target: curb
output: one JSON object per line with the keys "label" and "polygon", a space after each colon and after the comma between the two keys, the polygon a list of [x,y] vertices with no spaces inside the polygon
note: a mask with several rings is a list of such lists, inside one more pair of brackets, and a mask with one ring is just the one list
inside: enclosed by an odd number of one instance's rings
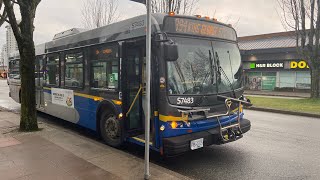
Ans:
{"label": "curb", "polygon": [[252,107],[248,108],[245,109],[249,110],[259,111],[270,112],[282,114],[285,114],[299,116],[315,118],[320,118],[320,114],[315,114],[299,112],[288,111],[284,110],[274,109],[258,107]]}

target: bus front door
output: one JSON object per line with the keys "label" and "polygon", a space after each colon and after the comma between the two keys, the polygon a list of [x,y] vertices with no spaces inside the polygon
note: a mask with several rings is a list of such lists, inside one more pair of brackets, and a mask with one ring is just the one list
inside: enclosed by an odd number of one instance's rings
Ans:
{"label": "bus front door", "polygon": [[123,49],[124,51],[122,65],[122,94],[123,100],[124,114],[126,121],[125,125],[127,132],[129,136],[135,136],[143,134],[144,126],[143,119],[144,119],[142,103],[143,99],[142,93],[143,95],[142,71],[142,65],[145,57],[144,52],[144,46],[131,45],[125,44]]}

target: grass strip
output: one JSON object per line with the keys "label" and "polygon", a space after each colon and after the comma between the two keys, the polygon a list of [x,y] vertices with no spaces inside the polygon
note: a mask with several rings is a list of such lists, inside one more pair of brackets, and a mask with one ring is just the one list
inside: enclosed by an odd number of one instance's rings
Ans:
{"label": "grass strip", "polygon": [[256,97],[252,97],[248,96],[247,98],[249,98],[255,107],[266,108],[276,109],[289,111],[298,112],[309,113],[316,114],[320,114],[320,99],[288,99],[282,98]]}

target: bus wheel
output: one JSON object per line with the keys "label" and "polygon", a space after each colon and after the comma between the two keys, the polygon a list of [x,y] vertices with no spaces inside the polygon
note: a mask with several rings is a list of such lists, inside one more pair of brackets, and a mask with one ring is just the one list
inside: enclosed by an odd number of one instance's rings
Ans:
{"label": "bus wheel", "polygon": [[101,135],[105,142],[109,145],[115,147],[119,147],[122,145],[123,141],[123,131],[120,120],[117,119],[115,114],[111,112],[106,112],[102,113],[100,121],[100,129]]}

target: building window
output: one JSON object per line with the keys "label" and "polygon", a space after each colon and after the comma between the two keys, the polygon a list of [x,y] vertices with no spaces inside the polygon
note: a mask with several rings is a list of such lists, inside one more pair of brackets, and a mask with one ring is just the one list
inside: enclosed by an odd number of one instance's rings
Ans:
{"label": "building window", "polygon": [[296,88],[299,89],[311,89],[311,76],[309,71],[297,71],[296,74]]}
{"label": "building window", "polygon": [[52,86],[59,86],[60,78],[59,58],[59,55],[51,55],[53,56],[49,56],[47,60],[46,71],[46,84]]}
{"label": "building window", "polygon": [[294,88],[295,86],[295,73],[297,72],[291,71],[280,71],[279,74],[279,88]]}
{"label": "building window", "polygon": [[67,54],[65,56],[65,86],[68,87],[83,87],[84,76],[83,65],[83,53],[81,52],[77,53]]}
{"label": "building window", "polygon": [[91,48],[90,49],[89,58],[91,62],[91,86],[94,88],[104,89],[111,90],[118,90],[119,77],[118,76],[119,69],[118,50],[118,45],[115,44],[114,46],[108,46],[104,45]]}
{"label": "building window", "polygon": [[262,82],[261,72],[248,72],[248,77],[247,75],[245,84],[247,89],[252,90],[261,90],[261,80]]}

